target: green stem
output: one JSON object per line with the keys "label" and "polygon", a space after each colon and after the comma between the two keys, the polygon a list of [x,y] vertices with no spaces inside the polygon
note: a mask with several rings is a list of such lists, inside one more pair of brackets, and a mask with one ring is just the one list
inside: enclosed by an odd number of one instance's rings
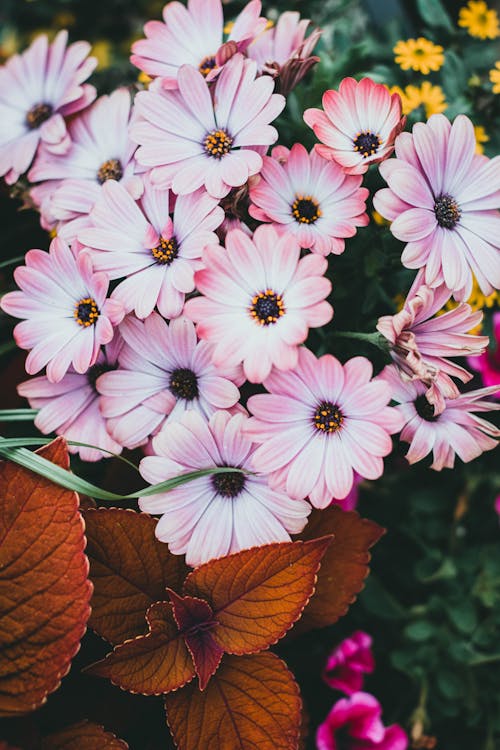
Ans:
{"label": "green stem", "polygon": [[0,410],[0,422],[25,421],[30,421],[34,419],[38,413],[38,410],[34,409],[27,409],[10,409]]}
{"label": "green stem", "polygon": [[17,263],[24,260],[25,256],[21,255],[14,258],[12,258],[8,260],[0,262],[0,268],[8,267]]}

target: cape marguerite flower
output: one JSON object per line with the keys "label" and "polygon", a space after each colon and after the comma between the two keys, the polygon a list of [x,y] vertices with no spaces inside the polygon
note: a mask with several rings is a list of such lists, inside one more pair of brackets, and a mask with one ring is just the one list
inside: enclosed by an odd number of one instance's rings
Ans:
{"label": "cape marguerite flower", "polygon": [[279,232],[294,236],[302,248],[307,248],[322,255],[343,253],[345,245],[344,238],[354,236],[357,227],[368,225],[369,219],[365,212],[368,190],[361,187],[362,176],[346,175],[338,164],[324,159],[313,151],[310,155],[302,144],[296,143],[292,148],[284,165],[274,157],[264,157],[264,163],[260,178],[250,190],[251,205],[248,212],[259,221],[271,222]]}
{"label": "cape marguerite flower", "polygon": [[297,367],[287,372],[273,371],[263,384],[270,393],[253,395],[248,401],[248,407],[253,416],[246,428],[250,437],[260,444],[253,458],[255,469],[269,474],[272,486],[280,486],[294,499],[308,496],[314,507],[325,508],[333,498],[345,498],[353,486],[355,470],[363,478],[376,479],[383,474],[383,458],[393,450],[390,435],[401,428],[403,421],[396,409],[387,406],[391,398],[389,385],[372,379],[372,365],[365,357],[355,357],[342,365],[334,356],[327,354],[319,358],[304,347],[300,347]]}
{"label": "cape marguerite flower", "polygon": [[177,194],[190,193],[204,185],[210,194],[219,199],[228,194],[231,188],[243,185],[251,175],[257,174],[262,166],[262,159],[257,147],[271,145],[278,137],[276,129],[268,124],[280,114],[285,105],[284,96],[273,94],[274,82],[268,75],[256,78],[257,64],[237,54],[225,66],[212,91],[200,72],[188,65],[181,67],[178,76],[179,91],[150,90],[138,93],[135,100],[137,118],[131,128],[131,137],[140,144],[136,157],[139,163],[152,169],[153,182],[171,185]]}
{"label": "cape marguerite flower", "polygon": [[203,257],[205,268],[195,274],[196,286],[203,296],[187,300],[185,308],[185,315],[197,323],[197,335],[214,345],[213,358],[216,365],[236,365],[242,362],[245,375],[250,382],[262,382],[269,374],[273,366],[284,371],[296,366],[299,346],[307,337],[309,328],[325,325],[333,316],[333,309],[325,299],[331,290],[331,282],[323,276],[327,266],[326,259],[313,254],[300,259],[300,245],[292,238],[287,236],[280,238],[271,226],[258,227],[252,239],[239,229],[229,231],[225,241],[226,247],[210,246],[205,249]]}
{"label": "cape marguerite flower", "polygon": [[329,90],[323,94],[322,102],[324,110],[316,109],[307,109],[304,114],[304,120],[314,131],[321,144],[316,144],[315,148],[321,156],[339,163],[347,174],[362,174],[366,172],[370,164],[379,162],[387,158],[393,151],[395,138],[404,126],[406,118],[402,116],[402,104],[398,94],[390,94],[386,86],[376,83],[367,77],[358,82],[351,78],[346,78],[340,83],[339,91]]}
{"label": "cape marguerite flower", "polygon": [[0,67],[0,176],[4,176],[7,183],[12,184],[28,169],[34,157],[40,140],[55,153],[65,153],[70,145],[64,117],[83,109],[96,97],[95,87],[83,83],[91,74],[97,63],[96,59],[88,56],[91,44],[81,40],[67,47],[68,31],[60,31],[50,45],[46,35],[39,35],[22,54],[12,56],[4,66]]}
{"label": "cape marguerite flower", "polygon": [[0,301],[1,308],[11,316],[27,319],[15,326],[14,338],[20,348],[30,350],[26,360],[26,371],[33,375],[47,365],[47,377],[52,382],[60,382],[71,364],[77,373],[84,373],[97,361],[101,344],[108,344],[113,339],[113,327],[123,319],[123,307],[117,300],[107,299],[109,281],[105,273],[94,273],[89,255],[81,252],[77,257],[60,237],[51,242],[49,253],[35,248],[25,255],[25,265],[15,269],[14,278],[21,290],[5,294]]}
{"label": "cape marguerite flower", "polygon": [[226,411],[218,411],[208,421],[201,415],[189,410],[175,423],[169,423],[153,441],[153,449],[157,455],[145,457],[140,463],[141,475],[152,485],[183,473],[214,467],[233,467],[247,472],[228,472],[201,477],[166,493],[139,499],[140,509],[153,514],[163,514],[155,529],[156,538],[168,543],[172,554],[186,554],[187,565],[197,566],[209,560],[252,547],[275,542],[290,541],[289,533],[298,534],[304,527],[311,508],[307,502],[292,500],[285,494],[270,487],[264,474],[255,474],[251,460],[255,446],[242,432],[248,417],[242,413],[232,416]]}
{"label": "cape marguerite flower", "polygon": [[452,124],[443,114],[432,115],[427,123],[416,123],[411,133],[402,133],[396,140],[396,158],[383,163],[379,170],[390,187],[378,191],[374,197],[374,208],[384,217],[392,222],[391,231],[395,237],[407,243],[402,255],[402,263],[409,268],[425,268],[425,283],[435,288],[444,282],[457,299],[466,300],[472,291],[473,272],[483,293],[487,295],[500,286],[500,156],[490,159],[475,152],[476,144],[472,122],[465,115],[459,115]]}

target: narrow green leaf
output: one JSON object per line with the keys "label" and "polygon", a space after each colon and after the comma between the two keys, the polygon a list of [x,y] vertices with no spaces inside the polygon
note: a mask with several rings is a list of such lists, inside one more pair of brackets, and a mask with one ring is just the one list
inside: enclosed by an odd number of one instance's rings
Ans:
{"label": "narrow green leaf", "polygon": [[10,259],[5,261],[0,262],[0,268],[2,268],[17,264],[19,262],[24,261],[25,257],[26,256],[22,255]]}
{"label": "narrow green leaf", "polygon": [[12,409],[0,410],[0,422],[23,421],[30,421],[34,419],[38,412],[38,410],[26,408],[24,409]]}

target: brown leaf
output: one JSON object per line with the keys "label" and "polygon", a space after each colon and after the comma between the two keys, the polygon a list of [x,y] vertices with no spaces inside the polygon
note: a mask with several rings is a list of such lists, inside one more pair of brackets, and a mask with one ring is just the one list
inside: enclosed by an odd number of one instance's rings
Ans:
{"label": "brown leaf", "polygon": [[180,591],[188,569],[182,557],[170,553],[167,545],[157,540],[154,535],[156,520],[146,514],[135,512],[131,510],[102,508],[97,510],[89,509],[84,513],[88,543],[87,552],[90,562],[90,576],[94,586],[92,601],[92,612],[89,622],[89,626],[113,645],[146,632],[145,612],[152,603],[166,599],[165,592],[167,585]]}
{"label": "brown leaf", "polygon": [[[72,658],[78,650],[90,611],[91,585],[87,578],[88,564],[85,554],[84,525],[78,510],[78,496],[11,462],[1,462],[0,467],[0,640],[2,644],[2,657],[0,661],[0,716],[13,716],[33,711],[45,702],[47,695],[57,689],[63,676],[68,672]],[[64,468],[69,468],[69,458],[64,438],[59,438],[38,451],[43,457]]]}
{"label": "brown leaf", "polygon": [[168,723],[178,750],[296,750],[298,746],[301,706],[301,701],[298,687],[286,666],[277,656],[268,651],[257,655],[239,656],[225,656],[219,669],[210,681],[205,691],[201,693],[194,682],[181,691],[167,695],[165,701]]}
{"label": "brown leaf", "polygon": [[148,633],[126,641],[117,647],[102,660],[86,668],[86,672],[93,675],[108,678],[116,685],[127,691],[147,695],[157,695],[179,689],[194,677],[195,671],[192,659],[173,616],[171,604],[167,602],[157,602],[150,606],[146,614],[149,629]]}
{"label": "brown leaf", "polygon": [[189,574],[184,585],[185,593],[205,599],[211,604],[217,624],[211,635],[226,653],[241,654],[257,653],[278,641],[298,619],[313,592],[320,562],[330,542],[330,536],[307,542],[276,543],[254,548],[211,561],[199,567]]}
{"label": "brown leaf", "polygon": [[128,750],[129,746],[124,740],[119,739],[113,734],[104,730],[101,726],[87,721],[83,721],[51,735],[42,740],[41,750]]}
{"label": "brown leaf", "polygon": [[323,510],[313,510],[306,527],[299,537],[304,540],[312,539],[321,534],[333,534],[334,538],[322,561],[314,595],[304,611],[301,620],[294,629],[293,636],[305,631],[330,625],[346,613],[350,605],[364,586],[364,581],[370,571],[368,565],[371,558],[369,550],[386,531],[372,520],[362,519],[356,511],[345,512],[337,506],[331,506]]}

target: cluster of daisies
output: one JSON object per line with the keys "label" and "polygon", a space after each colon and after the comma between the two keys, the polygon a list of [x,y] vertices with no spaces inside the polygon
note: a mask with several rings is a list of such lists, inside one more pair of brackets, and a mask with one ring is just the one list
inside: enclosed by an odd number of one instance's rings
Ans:
{"label": "cluster of daisies", "polygon": [[[405,132],[400,96],[372,80],[347,78],[323,96],[323,107],[303,113],[319,142],[310,153],[300,144],[270,148],[279,138],[273,123],[286,106],[286,96],[319,59],[312,54],[320,33],[295,12],[284,12],[273,27],[261,15],[261,2],[251,0],[225,33],[221,0],[191,0],[166,4],[162,20],[146,23],[145,38],[133,44],[131,61],[152,80],[132,98],[125,88],[96,99],[96,90],[85,82],[95,66],[85,41],[68,46],[64,31],[50,45],[44,35],[0,69],[0,173],[10,185],[25,174],[44,227],[55,234],[48,252],[32,249],[14,275],[19,289],[2,296],[2,310],[22,320],[13,331],[18,346],[29,351],[25,370],[34,377],[18,387],[38,413],[35,423],[43,433],[55,432],[86,445],[71,447],[89,462],[126,448],[144,447],[141,474],[152,484],[192,470],[221,466],[239,470],[210,475],[140,501],[142,510],[161,515],[156,535],[191,565],[253,545],[284,540],[303,529],[312,506],[321,508],[347,497],[360,477],[372,480],[382,476],[394,433],[410,444],[407,458],[412,464],[433,452],[433,468],[453,467],[455,453],[465,462],[494,447],[500,431],[475,413],[499,407],[485,399],[496,387],[461,392],[458,386],[473,377],[454,358],[483,355],[488,337],[468,333],[482,317],[466,304],[475,277],[485,295],[500,287],[500,160],[475,154],[473,124],[462,115],[452,123],[441,113]],[[405,244],[401,262],[418,273],[401,311],[378,322],[394,362],[375,378],[369,359],[357,356],[342,364],[331,352],[318,357],[304,345],[310,331],[332,321],[328,257],[345,252],[345,241],[368,223],[363,175],[375,163],[389,186],[373,195],[374,208],[391,223],[392,234]],[[246,382],[262,385],[242,406],[239,388]],[[437,314],[453,295],[459,305],[443,315]]]}

